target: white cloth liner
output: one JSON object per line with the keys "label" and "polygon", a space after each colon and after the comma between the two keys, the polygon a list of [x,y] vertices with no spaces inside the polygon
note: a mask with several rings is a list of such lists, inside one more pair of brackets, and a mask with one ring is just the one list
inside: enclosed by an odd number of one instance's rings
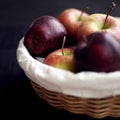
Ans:
{"label": "white cloth liner", "polygon": [[105,73],[89,72],[84,72],[76,73],[76,74],[71,72],[55,68],[52,67],[44,64],[41,62],[33,58],[29,53],[23,43],[24,38],[22,38],[19,43],[17,50],[17,59],[18,63],[22,69],[25,73],[27,77],[39,85],[45,88],[45,89],[66,94],[66,95],[70,95],[78,97],[89,98],[104,98],[113,96],[120,95],[120,71],[113,72],[109,73]]}

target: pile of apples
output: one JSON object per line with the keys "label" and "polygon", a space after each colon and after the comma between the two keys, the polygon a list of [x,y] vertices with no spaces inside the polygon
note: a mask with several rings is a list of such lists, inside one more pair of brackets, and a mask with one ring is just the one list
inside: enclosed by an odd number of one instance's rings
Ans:
{"label": "pile of apples", "polygon": [[59,17],[49,16],[42,16],[34,20],[33,22],[28,29],[25,35],[24,40],[24,44],[28,50],[31,55],[36,58],[39,57],[43,57],[44,59],[43,63],[54,67],[74,72],[74,73],[82,71],[108,72],[120,70],[120,21],[116,18],[112,16],[109,15],[112,10],[115,6],[114,2],[113,4],[112,2],[112,6],[107,14],[100,13],[96,13],[89,15],[86,11],[82,11],[78,9],[74,8],[69,8],[61,12],[58,16]]}

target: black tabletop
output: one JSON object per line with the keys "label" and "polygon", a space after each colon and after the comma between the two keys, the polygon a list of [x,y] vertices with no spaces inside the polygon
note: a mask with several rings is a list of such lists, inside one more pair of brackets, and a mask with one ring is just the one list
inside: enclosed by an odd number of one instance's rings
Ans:
{"label": "black tabletop", "polygon": [[[8,117],[11,119],[31,119],[35,120],[38,118],[42,120],[43,119],[49,120],[54,119],[69,120],[92,119],[90,120],[94,119],[90,117],[85,115],[77,115],[67,112],[69,111],[63,110],[59,110],[54,108],[37,96],[32,87],[30,83],[30,81],[25,75],[21,68],[19,66],[17,62],[16,55],[16,51],[18,44],[20,40],[24,35],[29,25],[32,21],[35,18],[42,15],[51,15],[56,16],[64,9],[71,7],[79,8],[80,9],[86,7],[84,6],[88,6],[91,8],[89,12],[89,13],[100,12],[106,12],[108,7],[111,3],[113,0],[79,0],[63,0],[65,1],[57,0],[53,1],[49,0],[43,0],[39,1],[35,0],[31,2],[28,0],[24,0],[24,2],[16,1],[9,0],[9,3],[7,0],[1,1],[0,8],[0,120],[4,120]],[[114,0],[117,4],[117,5],[116,9],[111,13],[115,16],[120,16],[120,4],[119,0]],[[103,119],[118,119],[120,118],[115,118],[107,117]],[[15,117],[15,116],[19,116],[20,117]],[[5,113],[4,115],[3,117],[3,113]],[[8,6],[11,5],[13,6]]]}

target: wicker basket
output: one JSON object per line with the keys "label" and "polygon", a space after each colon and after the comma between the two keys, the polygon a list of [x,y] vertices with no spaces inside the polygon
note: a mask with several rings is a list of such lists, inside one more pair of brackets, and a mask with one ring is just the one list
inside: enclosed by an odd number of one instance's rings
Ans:
{"label": "wicker basket", "polygon": [[58,109],[65,109],[72,113],[77,114],[85,114],[90,116],[94,118],[103,118],[109,116],[116,117],[120,117],[120,96],[111,97],[102,99],[88,99],[76,97],[65,95],[61,93],[51,91],[47,90],[44,88],[40,86],[34,82],[31,81],[32,86],[35,91],[38,95],[40,97],[46,101],[52,106]]}
{"label": "wicker basket", "polygon": [[[120,72],[116,73],[110,74],[110,76],[107,74],[105,78],[106,80],[105,82],[109,84],[104,85],[104,81],[105,80],[99,79],[101,80],[91,80],[90,85],[89,84],[85,84],[87,80],[81,80],[83,81],[77,79],[81,76],[81,74],[76,77],[76,75],[67,74],[67,76],[62,75],[62,78],[60,74],[65,73],[61,70],[62,71],[57,70],[58,74],[57,78],[53,75],[56,73],[56,69],[54,73],[54,68],[47,69],[47,67],[41,63],[40,63],[30,56],[28,52],[23,44],[23,40],[22,38],[18,47],[17,52],[17,57],[18,63],[20,66],[24,71],[27,76],[27,77],[31,79],[31,84],[33,88],[40,98],[44,99],[47,102],[52,106],[58,109],[64,109],[72,113],[77,114],[85,114],[94,118],[103,118],[109,116],[116,117],[120,117]],[[67,84],[69,79],[69,82],[73,82],[68,86],[67,87],[73,90],[69,95],[69,91],[66,92],[66,88],[62,86],[66,81]],[[79,97],[83,95],[81,94],[77,96],[76,91],[74,93],[74,89],[78,90],[82,90],[80,92],[85,94],[87,96],[85,97]],[[99,85],[103,85],[99,90],[95,85],[94,82],[99,86]],[[75,84],[74,85],[73,80],[75,80],[74,82],[79,82],[82,84]],[[112,88],[115,91],[109,92],[104,91],[106,90],[111,91]],[[84,88],[79,89],[79,85],[80,85]],[[87,92],[86,87],[90,87]],[[90,93],[91,97],[88,96],[90,95],[85,93]],[[90,75],[86,77],[89,79]],[[93,75],[95,74],[92,74],[92,78],[94,78]],[[71,77],[71,76],[74,76],[72,80]],[[45,75],[44,72],[48,72]],[[113,78],[108,80],[108,76],[109,78]],[[106,87],[110,88],[110,89],[106,89]],[[49,74],[51,75],[50,77],[49,79]],[[67,79],[67,80],[64,81],[64,79]],[[47,70],[43,70],[44,68]],[[115,77],[117,74],[117,78]],[[61,86],[58,84],[62,84]],[[83,77],[84,76],[80,77],[83,78]],[[69,78],[64,78],[67,77]],[[95,92],[95,97],[94,95]],[[98,94],[101,93],[103,94]],[[100,96],[103,95],[102,97]]]}

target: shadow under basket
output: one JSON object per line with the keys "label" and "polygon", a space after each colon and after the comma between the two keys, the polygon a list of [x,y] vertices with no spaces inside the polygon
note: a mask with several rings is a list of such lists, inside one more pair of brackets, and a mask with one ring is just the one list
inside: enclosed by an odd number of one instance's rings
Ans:
{"label": "shadow under basket", "polygon": [[55,108],[60,109],[64,109],[74,114],[85,114],[94,118],[103,118],[108,116],[115,117],[120,117],[120,96],[116,96],[102,99],[95,99],[83,98],[71,96],[66,95],[61,93],[50,91],[42,87],[35,83],[36,82],[31,81],[32,86],[33,88],[40,98],[44,99],[49,104]]}

